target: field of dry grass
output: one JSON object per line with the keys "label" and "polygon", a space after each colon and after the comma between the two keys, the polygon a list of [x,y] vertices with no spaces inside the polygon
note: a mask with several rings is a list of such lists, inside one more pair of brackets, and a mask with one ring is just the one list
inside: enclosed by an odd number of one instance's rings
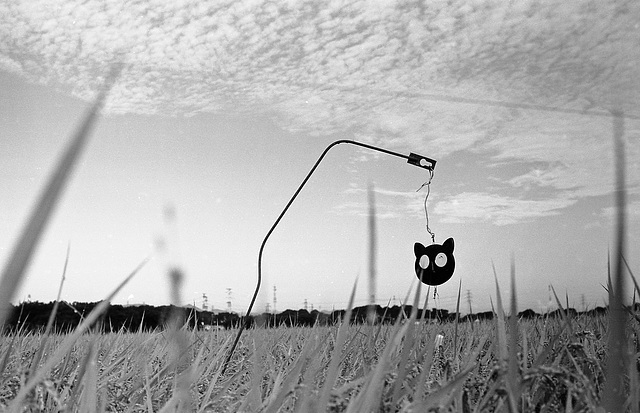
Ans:
{"label": "field of dry grass", "polygon": [[[123,411],[142,412],[175,411],[221,412],[242,411],[346,411],[450,411],[473,412],[498,411],[596,411],[602,399],[606,377],[608,326],[607,317],[545,318],[518,322],[514,331],[506,318],[472,323],[435,323],[409,317],[394,325],[338,325],[333,327],[252,329],[246,331],[226,371],[221,373],[234,331],[207,332],[186,330],[111,334],[86,333],[69,342],[70,336],[17,333],[3,337],[0,349],[1,361],[0,406],[8,411]],[[629,411],[638,411],[639,394],[637,337],[640,332],[638,321],[628,318],[627,330],[633,343],[632,360],[625,374],[625,403]],[[515,349],[508,344],[513,336],[518,341]],[[36,355],[44,348],[42,358],[36,362]],[[176,333],[185,340],[175,340]]]}

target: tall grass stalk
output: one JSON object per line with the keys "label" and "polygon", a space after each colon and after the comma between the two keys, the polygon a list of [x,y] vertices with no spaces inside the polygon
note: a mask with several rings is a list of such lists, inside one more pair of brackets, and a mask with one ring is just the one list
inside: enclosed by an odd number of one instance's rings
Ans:
{"label": "tall grass stalk", "polygon": [[568,331],[572,334],[574,333],[573,329],[573,325],[572,325],[570,316],[568,312],[568,307],[565,309],[558,297],[553,286],[551,286],[551,290],[553,294],[555,300],[558,307],[559,312],[562,321],[565,325]]}
{"label": "tall grass stalk", "polygon": [[456,367],[459,368],[458,355],[458,341],[459,319],[460,306],[461,290],[462,280],[460,279],[459,283],[459,287],[457,296],[456,307],[456,316],[454,324],[454,329],[453,352],[453,361]]}
{"label": "tall grass stalk", "polygon": [[511,288],[509,326],[508,366],[507,379],[507,386],[511,412],[517,412],[520,404],[520,377],[518,357],[518,320],[517,297],[515,261],[512,255],[511,262]]}
{"label": "tall grass stalk", "polygon": [[609,316],[608,355],[606,381],[602,402],[602,406],[605,410],[613,412],[622,412],[626,399],[624,382],[628,356],[627,351],[627,340],[625,332],[626,314],[624,307],[624,299],[626,295],[625,280],[623,272],[623,258],[625,254],[626,234],[626,197],[625,170],[624,117],[621,112],[614,112],[613,123],[613,131],[616,187],[615,194],[616,219],[614,269],[614,279],[609,294]]}
{"label": "tall grass stalk", "polygon": [[375,306],[376,300],[376,284],[377,270],[376,266],[377,258],[377,244],[376,221],[375,191],[373,184],[370,183],[368,187],[368,202],[369,206],[368,225],[368,243],[369,247],[368,254],[368,268],[369,272],[368,276],[369,304],[367,315],[369,325],[373,325],[376,320]]}
{"label": "tall grass stalk", "polygon": [[496,303],[497,307],[494,311],[496,314],[495,324],[496,328],[496,340],[494,344],[494,351],[496,355],[502,363],[506,362],[508,358],[507,343],[505,324],[504,325],[505,315],[503,308],[499,284],[498,282],[496,269],[492,261],[496,290]]}
{"label": "tall grass stalk", "polygon": [[48,319],[43,338],[31,364],[30,377],[34,374],[39,365],[43,353],[46,352],[48,341],[59,305],[66,274],[69,259],[70,249],[70,244],[68,244],[66,253],[65,260],[60,283],[56,299]]}
{"label": "tall grass stalk", "polygon": [[82,386],[81,399],[79,405],[79,411],[90,413],[94,413],[98,411],[104,411],[104,406],[98,410],[98,370],[97,363],[96,340],[95,336],[90,339],[89,350],[86,360],[83,364],[85,368],[84,380],[82,380]]}
{"label": "tall grass stalk", "polygon": [[357,279],[354,283],[349,300],[345,314],[339,327],[333,345],[333,349],[322,388],[320,390],[319,397],[317,405],[319,410],[324,412],[328,409],[331,392],[336,382],[339,372],[339,367],[341,360],[342,351],[347,339],[347,333],[350,323],[357,285]]}
{"label": "tall grass stalk", "polygon": [[[420,282],[417,287],[410,317],[407,321],[407,330],[402,342],[402,345],[397,370],[396,378],[392,386],[392,392],[391,405],[394,406],[400,402],[401,396],[403,396],[407,393],[405,388],[402,392],[407,374],[407,370],[409,365],[409,358],[415,350],[416,338],[414,332],[416,325],[418,310],[421,294],[422,283]],[[390,364],[390,361],[385,361],[389,364]]]}
{"label": "tall grass stalk", "polygon": [[78,160],[83,151],[94,125],[111,87],[114,83],[123,65],[115,65],[112,69],[97,97],[72,138],[51,174],[24,227],[8,259],[0,280],[0,327],[6,321],[13,297],[21,283],[24,272],[61,195]]}
{"label": "tall grass stalk", "polygon": [[[629,274],[634,285],[634,298],[636,294],[640,295],[640,287],[637,280],[626,259],[623,255],[622,260]],[[636,303],[635,298],[634,300],[634,304]]]}
{"label": "tall grass stalk", "polygon": [[366,346],[365,363],[365,369],[370,370],[373,358],[375,342],[375,324],[377,319],[376,306],[376,298],[377,270],[376,266],[377,258],[377,244],[376,221],[375,191],[372,183],[369,183],[368,188],[368,236],[368,291],[369,295],[368,299],[367,320],[368,330],[367,334],[368,338],[368,342]]}

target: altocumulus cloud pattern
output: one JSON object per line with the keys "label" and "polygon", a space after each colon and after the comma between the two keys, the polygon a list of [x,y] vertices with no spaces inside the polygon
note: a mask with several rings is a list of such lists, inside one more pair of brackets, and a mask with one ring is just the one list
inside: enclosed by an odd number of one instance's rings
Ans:
{"label": "altocumulus cloud pattern", "polygon": [[[187,115],[210,113],[269,117],[285,130],[320,135],[352,130],[354,138],[370,142],[383,141],[386,146],[424,147],[427,141],[430,155],[438,158],[460,150],[486,150],[496,164],[506,160],[545,164],[522,174],[515,174],[500,184],[514,190],[514,196],[480,192],[464,192],[437,204],[435,211],[455,222],[468,219],[492,220],[500,225],[555,213],[582,197],[602,195],[611,191],[611,177],[593,177],[592,170],[610,168],[609,145],[602,137],[610,134],[610,125],[601,119],[528,111],[518,106],[460,103],[460,98],[502,102],[516,102],[603,113],[616,109],[639,118],[640,4],[637,0],[551,1],[326,1],[96,1],[25,0],[0,3],[0,68],[41,83],[57,85],[82,98],[90,99],[113,61],[124,58],[126,65],[105,109],[112,113]],[[540,199],[520,199],[516,194],[530,184],[551,191]],[[631,155],[638,155],[638,121],[627,124]]]}

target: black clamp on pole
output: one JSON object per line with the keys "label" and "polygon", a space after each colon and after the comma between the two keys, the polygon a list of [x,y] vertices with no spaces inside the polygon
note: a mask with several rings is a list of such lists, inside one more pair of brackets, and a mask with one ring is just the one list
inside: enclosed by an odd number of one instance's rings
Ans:
{"label": "black clamp on pole", "polygon": [[408,163],[413,165],[427,169],[432,172],[435,169],[436,161],[430,158],[420,155],[414,153],[410,153],[408,157]]}

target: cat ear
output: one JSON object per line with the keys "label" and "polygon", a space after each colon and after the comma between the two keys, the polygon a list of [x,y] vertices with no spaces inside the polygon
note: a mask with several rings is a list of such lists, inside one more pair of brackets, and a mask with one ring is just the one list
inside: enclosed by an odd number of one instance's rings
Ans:
{"label": "cat ear", "polygon": [[443,246],[443,248],[451,253],[453,253],[454,247],[454,242],[453,238],[449,238],[442,244]]}
{"label": "cat ear", "polygon": [[414,245],[414,253],[416,257],[423,255],[423,250],[426,248],[420,243],[416,242]]}

